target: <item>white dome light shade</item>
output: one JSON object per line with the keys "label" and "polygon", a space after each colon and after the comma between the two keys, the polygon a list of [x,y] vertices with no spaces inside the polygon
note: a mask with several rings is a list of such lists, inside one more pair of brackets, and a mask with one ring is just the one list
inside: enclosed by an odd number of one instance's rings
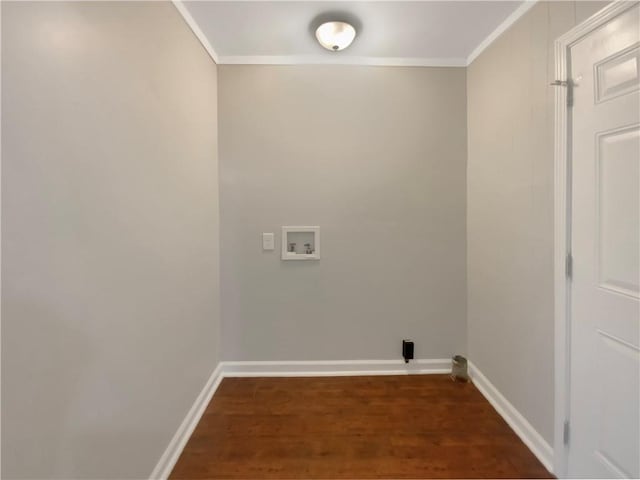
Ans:
{"label": "white dome light shade", "polygon": [[335,22],[326,22],[319,26],[316,31],[316,37],[320,44],[325,48],[332,51],[339,51],[348,47],[353,41],[356,35],[355,27],[345,22],[333,21]]}

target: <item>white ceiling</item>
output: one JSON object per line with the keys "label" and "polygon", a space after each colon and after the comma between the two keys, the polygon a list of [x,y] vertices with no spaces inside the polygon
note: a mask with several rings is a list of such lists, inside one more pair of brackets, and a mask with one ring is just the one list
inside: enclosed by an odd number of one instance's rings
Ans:
{"label": "white ceiling", "polygon": [[[466,65],[473,56],[530,7],[531,2],[515,1],[245,1],[190,0],[184,1],[174,0],[175,5],[218,63],[270,64],[335,63],[381,65]],[[313,32],[320,19],[333,13],[338,20],[345,19],[355,24],[358,34],[353,44],[343,52],[331,52],[322,48],[315,39]]]}

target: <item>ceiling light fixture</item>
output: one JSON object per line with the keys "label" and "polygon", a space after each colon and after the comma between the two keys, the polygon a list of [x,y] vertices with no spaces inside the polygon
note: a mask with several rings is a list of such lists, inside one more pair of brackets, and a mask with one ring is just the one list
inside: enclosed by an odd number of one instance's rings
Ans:
{"label": "ceiling light fixture", "polygon": [[319,43],[325,48],[332,51],[339,51],[348,47],[353,41],[356,35],[356,29],[350,24],[345,22],[335,21],[322,23],[316,30],[316,37]]}

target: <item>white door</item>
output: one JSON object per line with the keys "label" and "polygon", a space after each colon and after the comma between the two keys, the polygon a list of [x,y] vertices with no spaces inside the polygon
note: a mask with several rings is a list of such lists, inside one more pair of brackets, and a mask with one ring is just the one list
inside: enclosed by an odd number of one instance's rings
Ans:
{"label": "white door", "polygon": [[570,426],[568,474],[574,477],[640,477],[640,340],[640,95],[640,27],[638,3],[599,27],[569,49],[569,77],[573,85],[573,105],[570,109],[571,175],[571,245],[573,268],[570,291]]}

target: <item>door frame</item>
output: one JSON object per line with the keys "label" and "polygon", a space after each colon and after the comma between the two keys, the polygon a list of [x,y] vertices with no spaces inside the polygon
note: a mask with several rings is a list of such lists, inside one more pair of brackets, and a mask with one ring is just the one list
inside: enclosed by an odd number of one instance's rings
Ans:
{"label": "door frame", "polygon": [[571,146],[569,134],[571,127],[568,102],[571,86],[568,74],[569,49],[583,38],[604,24],[640,3],[636,1],[616,0],[560,37],[555,42],[555,79],[560,80],[555,92],[555,125],[554,158],[555,175],[554,198],[554,223],[555,227],[554,250],[554,289],[555,293],[554,316],[554,372],[554,474],[559,478],[567,476],[570,439],[570,431],[567,431],[569,443],[565,444],[565,424],[570,418],[571,381],[570,377],[571,357],[571,281],[570,277],[571,247]]}

